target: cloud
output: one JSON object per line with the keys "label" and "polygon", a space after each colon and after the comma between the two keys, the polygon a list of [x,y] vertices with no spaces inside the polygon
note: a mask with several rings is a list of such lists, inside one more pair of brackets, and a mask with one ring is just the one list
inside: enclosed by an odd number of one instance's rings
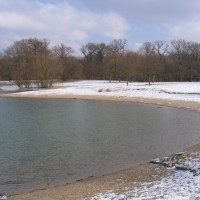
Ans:
{"label": "cloud", "polygon": [[[193,14],[198,13],[199,13],[200,9],[200,1],[198,0],[193,0],[187,1],[179,0],[173,1],[175,0],[105,0],[107,1],[97,0],[93,1],[89,0],[83,0],[85,1],[80,1],[82,6],[90,9],[97,12],[102,12],[102,10],[107,11],[113,10],[118,13],[119,13],[129,20],[134,20],[132,19],[139,20],[137,19],[148,22],[150,21],[159,22],[163,22],[167,23],[176,21],[176,22],[190,19]],[[75,1],[73,0],[67,0],[72,3]]]}
{"label": "cloud", "polygon": [[183,23],[179,24],[173,25],[166,24],[164,25],[168,31],[170,35],[171,39],[175,39],[180,38],[189,40],[193,41],[197,41],[200,42],[200,21],[194,20],[190,20],[192,21],[187,21]]}
{"label": "cloud", "polygon": [[39,22],[33,21],[30,17],[26,16],[16,13],[11,13],[8,15],[9,14],[5,12],[1,12],[0,15],[0,28],[3,29],[12,30],[12,31],[20,29],[24,29],[28,28],[29,30],[32,29],[32,30],[36,29],[40,29],[42,28],[42,24]]}
{"label": "cloud", "polygon": [[134,50],[136,50],[136,51],[140,49],[141,48],[143,43],[135,43],[134,46]]}
{"label": "cloud", "polygon": [[79,9],[71,5],[65,1],[56,1],[53,3],[44,2],[37,0],[32,1],[24,0],[10,0],[2,1],[0,0],[0,30],[1,28],[0,37],[0,41],[3,47],[10,42],[11,45],[14,41],[24,38],[33,37],[46,38],[50,40],[52,44],[57,44],[61,42],[69,45],[71,44],[75,48],[79,47],[83,44],[89,41],[93,37],[102,37],[106,38],[113,39],[121,37],[124,38],[128,30],[129,26],[125,18],[114,12],[98,13],[83,8]]}
{"label": "cloud", "polygon": [[[183,38],[189,40],[200,42],[200,14],[200,0],[193,0],[187,1],[179,0],[173,1],[175,0],[105,0],[107,1],[97,0],[93,1],[89,0],[76,0],[78,1],[71,0],[67,0],[72,4],[77,6],[80,8],[86,8],[96,13],[104,14],[108,12],[114,12],[124,19],[126,19],[124,24],[128,24],[128,26],[122,26],[121,31],[120,31],[115,28],[110,34],[109,30],[113,30],[108,28],[103,33],[108,36],[110,35],[115,36],[119,34],[124,29],[126,30],[128,36],[127,39],[131,49],[137,49],[138,45],[146,41],[165,40],[170,40],[179,38]],[[123,24],[123,19],[118,21]],[[113,24],[118,24],[114,22],[114,16],[113,19]],[[110,18],[110,23],[112,23],[112,18]],[[106,27],[106,19],[104,23]],[[116,29],[118,31],[115,33]]]}
{"label": "cloud", "polygon": [[71,46],[77,50],[84,44],[88,42],[109,42],[113,39],[122,38],[126,38],[133,49],[137,48],[137,45],[146,41],[152,41],[160,39],[169,40],[179,38],[183,38],[195,41],[200,42],[200,14],[200,0],[185,1],[181,0],[93,0],[9,0],[0,0],[0,51],[17,40],[32,37],[45,38],[50,39],[52,46],[61,42]]}
{"label": "cloud", "polygon": [[[103,35],[104,35],[111,38],[123,38],[125,37],[124,33],[129,30],[129,26],[126,21],[125,19],[118,15],[114,13],[110,13],[110,14],[103,15],[101,20],[100,21],[101,28],[100,29]],[[105,29],[102,29],[103,25]]]}
{"label": "cloud", "polygon": [[86,32],[79,30],[74,30],[74,32],[73,30],[69,36],[69,39],[72,41],[86,41],[88,37],[88,34]]}

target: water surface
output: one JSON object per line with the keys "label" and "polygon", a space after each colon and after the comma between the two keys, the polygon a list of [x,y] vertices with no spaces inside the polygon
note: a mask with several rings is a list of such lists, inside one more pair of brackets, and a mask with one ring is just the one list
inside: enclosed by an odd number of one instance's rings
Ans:
{"label": "water surface", "polygon": [[97,176],[145,162],[153,158],[164,156],[174,153],[194,144],[199,143],[200,139],[200,115],[197,113],[173,108],[131,103],[122,103],[98,101],[74,100],[64,100],[10,99],[0,98],[0,192],[4,192],[7,194],[14,194],[32,190],[50,185],[56,185],[92,176]]}

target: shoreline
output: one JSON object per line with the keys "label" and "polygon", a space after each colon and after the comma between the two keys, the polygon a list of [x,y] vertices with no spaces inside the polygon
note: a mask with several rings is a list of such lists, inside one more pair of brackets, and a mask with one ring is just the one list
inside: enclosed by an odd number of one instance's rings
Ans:
{"label": "shoreline", "polygon": [[[95,196],[96,194],[105,192],[109,190],[112,190],[117,193],[121,191],[125,188],[131,188],[139,186],[141,182],[150,182],[161,178],[169,175],[169,171],[167,169],[160,166],[147,163],[143,163],[133,167],[108,174],[98,177],[91,177],[75,182],[57,186],[45,188],[17,195],[11,196],[10,195],[9,199],[16,200],[27,200],[25,199],[33,200],[37,199],[41,200],[66,199],[74,200],[89,197]],[[131,103],[138,103],[151,104],[161,106],[167,106],[181,109],[185,109],[191,111],[195,111],[200,112],[200,103],[196,102],[186,101],[181,101],[161,99],[142,98],[132,97],[133,98],[103,96],[65,95],[47,95],[37,96],[33,95],[27,96],[20,95],[16,93],[6,94],[0,95],[0,97],[5,98],[11,98],[34,99],[61,99],[94,100],[109,101]],[[189,152],[193,152],[200,151],[200,143],[186,149],[185,150]]]}
{"label": "shoreline", "polygon": [[140,103],[157,105],[166,106],[183,109],[191,110],[200,112],[200,102],[190,101],[175,100],[167,99],[150,98],[138,97],[133,97],[113,96],[93,95],[74,95],[68,94],[60,95],[56,94],[52,95],[24,95],[20,93],[9,93],[7,94],[0,94],[0,98],[8,98],[27,99],[45,99],[49,100],[53,99],[68,100],[66,99],[73,100],[73,99],[80,100],[94,100],[99,101],[97,100],[104,101],[108,101],[134,103]]}
{"label": "shoreline", "polygon": [[[119,194],[125,191],[130,188],[132,189],[137,187],[141,187],[143,183],[151,183],[160,180],[173,174],[173,172],[168,170],[167,168],[160,165],[151,164],[150,161],[148,163],[140,164],[127,169],[125,169],[107,174],[100,176],[94,177],[90,177],[76,181],[71,183],[67,183],[62,185],[52,186],[31,191],[20,194],[14,195],[7,197],[12,200],[53,200],[57,199],[62,200],[88,200],[98,194],[109,192],[113,192]],[[195,152],[200,152],[200,143],[193,146],[185,149],[184,148],[184,152],[192,153]]]}

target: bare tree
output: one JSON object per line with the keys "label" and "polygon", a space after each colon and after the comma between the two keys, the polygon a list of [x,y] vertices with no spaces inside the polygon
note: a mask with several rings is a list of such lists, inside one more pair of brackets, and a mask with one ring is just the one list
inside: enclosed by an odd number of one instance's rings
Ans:
{"label": "bare tree", "polygon": [[43,88],[47,88],[52,87],[53,83],[54,78],[55,79],[57,71],[55,65],[55,61],[56,60],[52,59],[52,52],[47,48],[48,49],[44,49],[42,53],[41,51],[39,55],[38,53],[36,57],[36,63],[35,61],[36,67],[36,71],[37,83],[38,87]]}
{"label": "bare tree", "polygon": [[102,79],[103,77],[103,64],[105,56],[107,55],[108,49],[107,45],[103,43],[89,43],[83,46],[82,45],[81,51],[84,56],[83,62],[84,66],[84,71],[87,79]]}
{"label": "bare tree", "polygon": [[24,86],[27,88],[30,86],[31,82],[31,74],[30,61],[28,52],[27,47],[24,40],[23,40],[15,42],[13,45],[12,45],[8,47],[5,51],[5,58],[9,59],[9,65],[12,65],[12,76],[19,87],[19,88],[23,88]]}
{"label": "bare tree", "polygon": [[4,51],[0,57],[0,78],[3,80],[15,80],[15,83],[21,88],[30,87],[33,82],[37,84],[40,87],[51,87],[55,79],[69,80],[70,79],[105,79],[122,81],[126,80],[127,84],[132,80],[139,81],[146,81],[150,84],[155,81],[195,81],[200,80],[200,44],[180,39],[171,41],[170,43],[160,40],[152,42],[145,42],[138,52],[130,51],[127,50],[127,40],[121,39],[113,40],[110,44],[100,43],[89,43],[82,46],[81,51],[83,57],[79,58],[72,55],[74,51],[71,47],[67,46],[62,43],[51,48],[50,43],[47,39],[30,38],[28,39],[23,39],[15,42]]}
{"label": "bare tree", "polygon": [[63,60],[67,57],[72,56],[72,55],[74,52],[73,48],[69,46],[67,46],[61,43],[60,45],[57,45],[52,48],[54,49],[52,49],[56,56],[60,58],[62,60]]}
{"label": "bare tree", "polygon": [[158,40],[154,42],[154,46],[156,51],[159,56],[159,63],[161,63],[165,54],[167,53],[168,47],[169,46],[166,42],[161,40]]}
{"label": "bare tree", "polygon": [[170,54],[174,60],[175,63],[178,71],[179,81],[183,81],[184,75],[184,68],[185,64],[186,56],[188,53],[187,42],[185,40],[181,39],[179,40],[175,40],[171,41],[171,47]]}
{"label": "bare tree", "polygon": [[118,79],[119,81],[120,82],[122,78],[122,68],[123,66],[121,64],[121,57],[123,57],[126,51],[127,44],[127,40],[125,39],[116,39],[112,41],[108,47],[108,56],[109,56],[111,61],[109,67],[109,78],[111,83],[111,79]]}
{"label": "bare tree", "polygon": [[154,79],[153,81],[154,83],[155,77],[156,75],[158,80],[159,80],[161,76],[161,75],[163,72],[163,68],[165,60],[165,54],[167,54],[168,50],[168,46],[169,46],[166,42],[161,40],[158,40],[154,42],[155,51],[158,56],[156,66],[155,66],[156,68],[155,75],[153,79]]}
{"label": "bare tree", "polygon": [[127,45],[127,40],[125,39],[116,39],[114,40],[113,40],[109,46],[109,51],[111,55],[118,56],[123,56],[125,53]]}
{"label": "bare tree", "polygon": [[64,71],[65,77],[65,79],[70,80],[79,80],[83,78],[84,77],[83,72],[83,66],[80,60],[75,57],[69,57],[66,62],[67,68],[63,69],[67,71]]}
{"label": "bare tree", "polygon": [[140,73],[138,69],[140,68],[140,59],[138,54],[134,52],[130,51],[127,51],[125,55],[123,56],[121,60],[122,60],[123,70],[122,72],[123,76],[122,76],[124,81],[125,79],[127,83],[127,87],[128,85],[128,83],[133,81],[134,80],[139,80],[140,78]]}
{"label": "bare tree", "polygon": [[16,83],[19,87],[20,88],[26,87],[26,88],[30,87],[31,83],[32,80],[36,80],[38,85],[38,87],[49,87],[52,85],[56,70],[52,71],[55,65],[54,66],[55,63],[52,56],[52,52],[49,48],[49,41],[45,39],[39,40],[41,39],[34,38],[32,39],[23,39],[19,41],[17,41],[6,49],[4,54],[6,59],[7,59],[7,65],[12,68],[12,76]]}
{"label": "bare tree", "polygon": [[139,52],[143,58],[144,62],[144,75],[147,77],[149,85],[150,85],[151,81],[152,83],[155,75],[156,56],[157,56],[155,51],[155,47],[154,43],[149,42],[145,42],[140,49]]}
{"label": "bare tree", "polygon": [[92,61],[94,55],[97,50],[96,45],[93,43],[89,43],[81,47],[80,51],[81,51],[87,61],[88,62]]}
{"label": "bare tree", "polygon": [[68,61],[74,52],[74,50],[69,46],[67,46],[61,43],[60,45],[57,45],[52,48],[53,54],[55,55],[55,59],[57,59],[57,71],[61,74],[61,78],[63,81],[67,79],[68,75],[68,70],[69,66],[68,65]]}
{"label": "bare tree", "polygon": [[187,53],[186,66],[187,74],[189,75],[188,79],[190,80],[188,81],[198,80],[199,76],[199,72],[200,56],[200,44],[193,42],[187,42],[188,54]]}

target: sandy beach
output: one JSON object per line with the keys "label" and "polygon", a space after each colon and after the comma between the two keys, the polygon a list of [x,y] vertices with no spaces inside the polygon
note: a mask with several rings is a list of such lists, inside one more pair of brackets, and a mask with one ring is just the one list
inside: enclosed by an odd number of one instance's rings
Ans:
{"label": "sandy beach", "polygon": [[[100,193],[104,193],[107,191],[111,191],[117,194],[123,192],[127,188],[134,188],[140,186],[142,182],[148,183],[169,176],[172,172],[163,166],[146,163],[126,169],[99,177],[92,177],[72,183],[55,187],[51,187],[38,190],[22,194],[9,197],[9,199],[16,200],[56,200],[75,200],[92,197]],[[133,97],[102,96],[98,95],[73,95],[67,94],[61,95],[57,94],[43,95],[38,96],[34,95],[24,95],[17,93],[12,93],[10,94],[2,94],[0,97],[5,98],[39,98],[56,99],[54,98],[63,99],[76,99],[110,101],[126,102],[135,103],[142,103],[153,104],[161,106],[167,106],[185,109],[189,111],[200,111],[200,102],[186,101],[153,98]],[[200,152],[200,144],[195,145],[186,150],[191,153],[196,152]]]}

